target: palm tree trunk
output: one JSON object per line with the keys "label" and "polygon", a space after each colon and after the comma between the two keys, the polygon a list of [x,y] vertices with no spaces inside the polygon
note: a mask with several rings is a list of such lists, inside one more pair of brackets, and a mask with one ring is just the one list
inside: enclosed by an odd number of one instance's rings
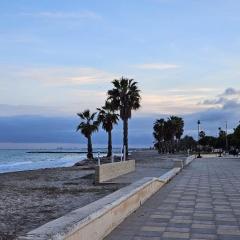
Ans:
{"label": "palm tree trunk", "polygon": [[107,157],[111,157],[112,155],[112,131],[108,131],[108,152]]}
{"label": "palm tree trunk", "polygon": [[88,139],[88,149],[87,158],[89,159],[93,159],[92,143],[91,137],[90,135],[87,139]]}
{"label": "palm tree trunk", "polygon": [[161,151],[161,143],[159,139],[158,141],[158,152],[160,155]]}
{"label": "palm tree trunk", "polygon": [[175,143],[174,136],[176,135],[172,135],[171,140],[171,153],[173,154],[174,153]]}
{"label": "palm tree trunk", "polygon": [[126,158],[128,155],[128,118],[125,118],[123,121],[123,147],[127,148],[126,149]]}

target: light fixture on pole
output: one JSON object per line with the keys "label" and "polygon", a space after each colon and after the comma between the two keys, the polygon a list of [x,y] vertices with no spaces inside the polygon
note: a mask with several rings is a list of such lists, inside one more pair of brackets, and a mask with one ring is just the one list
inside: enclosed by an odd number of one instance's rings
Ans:
{"label": "light fixture on pole", "polygon": [[197,158],[201,158],[200,149],[200,143],[199,145],[200,137],[200,124],[201,124],[200,120],[197,121],[198,127],[198,154]]}
{"label": "light fixture on pole", "polygon": [[226,135],[225,133],[226,137],[226,154],[228,151],[228,123],[226,120]]}

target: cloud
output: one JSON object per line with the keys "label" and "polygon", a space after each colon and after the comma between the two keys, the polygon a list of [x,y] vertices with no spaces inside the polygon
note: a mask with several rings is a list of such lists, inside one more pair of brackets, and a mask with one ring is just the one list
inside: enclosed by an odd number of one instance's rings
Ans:
{"label": "cloud", "polygon": [[45,11],[33,13],[29,13],[23,12],[20,14],[21,16],[34,17],[47,19],[64,20],[68,20],[87,19],[94,19],[98,20],[101,19],[101,16],[92,11],[88,11],[87,10],[78,12],[54,11]]}
{"label": "cloud", "polygon": [[197,104],[205,98],[215,93],[215,89],[207,88],[184,89],[178,88],[180,89],[169,89],[165,90],[142,92],[142,108],[140,112],[143,114],[159,113],[170,114],[189,114],[195,112],[201,111],[209,108],[208,106],[203,104],[201,105]]}
{"label": "cloud", "polygon": [[143,64],[135,65],[136,68],[147,70],[162,70],[175,69],[180,68],[180,65],[173,64],[161,63],[145,63],[147,64]]}
{"label": "cloud", "polygon": [[[77,143],[81,146],[86,143],[85,139],[80,133],[76,133],[75,129],[79,121],[78,116],[64,117],[53,117],[33,116],[29,115],[27,116],[18,116],[0,117],[0,149],[2,144],[8,142],[8,146],[12,146],[15,143],[60,143],[56,145],[61,147],[61,143]],[[201,129],[212,135],[216,136],[218,132],[218,127],[225,127],[225,121],[228,120],[229,132],[238,124],[237,119],[240,119],[240,111],[234,111],[215,109],[209,109],[202,111],[189,114],[179,114],[177,115],[182,116],[185,122],[185,129],[184,134],[189,134],[195,137],[197,136],[197,120],[201,119]],[[167,118],[169,115],[158,113],[153,114],[149,114],[146,116],[134,116],[129,122],[129,140],[130,146],[135,145],[150,146],[153,140],[152,133],[153,122],[158,118]],[[118,125],[114,127],[113,134],[113,145],[120,145],[122,141],[122,122],[120,121]],[[107,145],[107,134],[101,130],[99,132],[93,135],[93,141],[94,147],[99,144]]]}
{"label": "cloud", "polygon": [[240,95],[240,90],[239,90],[232,88],[228,88],[221,94],[219,95],[222,96],[227,96]]}
{"label": "cloud", "polygon": [[[229,127],[229,133],[237,125],[240,118],[240,105],[238,102],[229,100],[219,107],[210,107],[207,105],[198,105],[199,98],[203,98],[203,96],[197,96],[194,94],[200,90],[196,89],[186,95],[174,95],[177,93],[169,91],[165,96],[162,92],[158,94],[149,93],[143,95],[143,109],[139,113],[134,113],[132,118],[129,122],[129,139],[130,145],[141,145],[150,146],[153,140],[152,135],[152,126],[155,119],[164,117],[165,119],[171,114],[182,116],[185,122],[185,130],[184,134],[189,134],[197,137],[197,120],[201,119],[201,128],[208,134],[216,136],[218,132],[218,127],[224,127],[227,120]],[[21,105],[10,106],[1,104],[0,111],[8,111],[9,116],[0,115],[0,142],[35,143],[43,143],[47,142],[54,143],[76,143],[85,144],[85,139],[79,134],[74,131],[79,120],[75,113],[68,116],[64,115],[54,116],[55,108],[51,107],[46,108],[41,106]],[[121,144],[122,138],[122,122],[120,121],[119,125],[114,128],[114,133],[113,138],[116,145]],[[101,130],[99,133],[95,134],[93,140],[94,144],[106,144],[107,140],[105,132]],[[81,105],[82,98],[73,106],[69,106],[77,109],[78,106],[82,111],[88,102],[84,102],[83,107]],[[89,99],[89,96],[95,96],[96,92],[91,94],[86,91],[84,99]],[[99,99],[103,100],[104,96],[99,96],[103,93],[99,93],[97,97],[98,101],[91,104],[99,104]],[[14,116],[21,114],[26,116]],[[182,93],[181,88],[178,93]],[[216,98],[220,98],[218,94]]]}
{"label": "cloud", "polygon": [[81,67],[12,67],[0,66],[1,75],[0,98],[0,116],[6,116],[32,114],[38,114],[46,116],[59,115],[72,115],[79,111],[89,108],[94,110],[104,104],[106,97],[106,92],[111,85],[111,81],[118,76],[117,75],[100,69]]}
{"label": "cloud", "polygon": [[206,105],[217,105],[221,104],[225,102],[225,98],[221,97],[220,98],[212,99],[208,99],[204,100],[199,104]]}
{"label": "cloud", "polygon": [[[147,94],[143,94],[142,101],[143,107],[142,112],[146,113],[144,114],[154,113],[175,114],[185,114],[194,112],[198,109],[199,111],[199,107],[197,107],[196,103],[199,99],[199,97],[197,96],[191,96],[171,95],[167,95]],[[204,107],[200,108],[204,110]]]}
{"label": "cloud", "polygon": [[[67,117],[53,117],[33,116],[30,115],[26,116],[19,116],[1,117],[0,115],[0,147],[6,145],[1,143],[12,143],[6,146],[11,146],[15,143],[60,143],[56,146],[61,146],[61,143],[78,143],[80,148],[83,143],[86,148],[86,139],[78,132],[76,132],[76,127],[79,122],[79,117],[75,116]],[[129,140],[130,145],[151,145],[152,141],[152,124],[153,120],[151,116],[147,118],[136,118],[132,121],[130,121],[129,128],[130,133]],[[106,132],[99,128],[99,132],[93,135],[93,143],[94,147],[99,144],[106,146],[107,142],[107,136]],[[121,145],[122,141],[122,124],[120,120],[119,124],[114,127],[113,134],[113,145]],[[36,147],[42,145],[34,145]],[[142,129],[142,131],[138,130]]]}
{"label": "cloud", "polygon": [[[103,85],[100,81],[97,88],[94,83],[94,89],[92,84],[84,86],[90,82],[81,81],[82,85],[64,85],[56,88],[53,84],[53,93],[46,95],[43,99],[44,90],[38,88],[37,92],[38,96],[33,97],[39,101],[32,105],[25,104],[11,105],[10,104],[0,105],[0,116],[24,115],[27,114],[38,114],[46,116],[51,116],[72,115],[86,108],[90,108],[92,111],[105,102],[107,89],[111,86],[109,81],[106,82],[106,86],[100,89]],[[135,113],[138,116],[143,116],[150,115],[154,113],[175,114],[187,114],[206,109],[209,107],[204,105],[199,106],[198,102],[206,96],[204,90],[193,89],[193,90],[174,89],[174,91],[171,90],[151,92],[142,92],[142,106],[140,110]],[[45,106],[52,106],[50,107],[43,107]]]}
{"label": "cloud", "polygon": [[25,82],[30,81],[36,81],[41,82],[47,85],[52,85],[59,86],[68,85],[68,86],[72,85],[76,86],[77,85],[86,85],[100,83],[108,82],[108,83],[116,77],[116,74],[111,73],[103,70],[89,67],[30,67],[8,67],[2,66],[0,69],[2,69],[3,74],[8,81],[13,79],[13,81],[17,79],[24,80]]}
{"label": "cloud", "polygon": [[234,109],[239,110],[240,108],[240,101],[238,100],[228,100],[226,101],[225,101],[222,108],[224,109],[231,110],[236,110]]}
{"label": "cloud", "polygon": [[230,133],[233,128],[237,126],[240,118],[240,90],[232,88],[226,88],[221,94],[217,94],[215,98],[206,99],[202,101],[198,104],[200,107],[205,106],[206,108],[205,110],[201,110],[185,116],[186,120],[186,124],[188,125],[188,133],[192,134],[196,136],[196,119],[200,119],[202,123],[202,128],[208,135],[212,135],[216,136],[218,132],[218,127],[224,127],[227,120],[229,127]]}
{"label": "cloud", "polygon": [[208,99],[206,99],[198,104],[202,105],[206,105],[209,107],[214,108],[227,109],[231,109],[240,107],[240,90],[232,88],[228,88],[224,90],[224,92],[218,95],[214,98]]}
{"label": "cloud", "polygon": [[188,95],[190,93],[194,95],[199,95],[199,94],[203,95],[207,94],[211,94],[217,91],[217,89],[215,88],[203,88],[187,89],[188,88],[180,89],[176,88],[174,89],[169,89],[164,92],[166,92],[178,94],[186,94]]}
{"label": "cloud", "polygon": [[4,104],[0,104],[0,117],[3,116],[8,116],[27,115],[33,115],[50,116],[58,114],[59,115],[62,113],[61,110],[54,108],[56,107],[51,107],[32,105],[16,105]]}

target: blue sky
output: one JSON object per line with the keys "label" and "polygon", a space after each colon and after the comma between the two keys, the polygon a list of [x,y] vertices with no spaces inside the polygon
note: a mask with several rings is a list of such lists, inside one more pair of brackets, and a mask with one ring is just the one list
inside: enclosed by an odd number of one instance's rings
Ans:
{"label": "blue sky", "polygon": [[[77,121],[74,113],[89,108],[93,110],[103,104],[107,89],[111,88],[110,80],[123,76],[132,77],[138,82],[142,92],[142,109],[135,114],[130,134],[132,130],[131,144],[135,143],[140,137],[134,137],[139,134],[144,138],[147,145],[151,145],[151,125],[155,118],[163,115],[176,114],[183,116],[186,121],[186,133],[195,134],[197,118],[203,119],[205,130],[212,134],[216,134],[217,128],[228,120],[232,129],[239,121],[240,77],[240,19],[239,15],[240,5],[239,0],[198,0],[137,0],[125,1],[95,0],[87,1],[65,0],[11,0],[0,0],[0,111],[1,131],[0,142],[9,142],[10,146],[14,142],[40,142],[78,142],[78,137],[71,130]],[[43,129],[55,122],[62,123],[63,129],[55,129],[51,136],[46,136],[42,130],[37,136],[35,128],[29,126],[37,122]],[[120,142],[120,125],[115,134],[116,144]],[[96,143],[102,143],[102,132],[96,139]],[[23,132],[29,131],[28,137]],[[80,143],[85,141],[79,137]],[[15,123],[14,129],[10,123]]]}

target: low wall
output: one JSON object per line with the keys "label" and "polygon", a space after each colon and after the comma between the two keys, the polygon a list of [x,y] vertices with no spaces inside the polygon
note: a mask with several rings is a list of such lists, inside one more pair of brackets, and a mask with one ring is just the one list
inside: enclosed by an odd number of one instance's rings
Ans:
{"label": "low wall", "polygon": [[183,168],[191,163],[196,157],[194,155],[190,155],[192,156],[189,156],[185,159],[176,159],[172,160],[174,161],[174,168]]}
{"label": "low wall", "polygon": [[171,179],[181,171],[181,168],[174,168],[172,169],[158,178],[159,180],[165,183],[169,182]]}
{"label": "low wall", "polygon": [[183,168],[185,164],[185,160],[179,159],[173,160],[174,162],[174,168]]}
{"label": "low wall", "polygon": [[175,168],[158,178],[147,177],[140,180],[109,195],[86,206],[78,209],[67,214],[62,217],[52,221],[28,233],[24,236],[18,238],[18,240],[96,240],[100,240],[104,238],[128,216],[133,212],[150,197],[155,193],[166,183],[176,175],[181,169],[179,168]]}
{"label": "low wall", "polygon": [[[128,216],[144,203],[149,198],[161,188],[165,184],[171,180],[174,176],[180,172],[182,168],[174,168],[158,178],[147,177],[102,198],[84,207],[75,210],[32,231],[21,237],[18,237],[17,240],[94,240],[100,240],[104,238]],[[195,157],[191,156],[186,159],[186,165],[190,163]]]}
{"label": "low wall", "polygon": [[130,172],[135,171],[135,160],[129,160],[127,161],[115,162],[113,163],[103,164],[99,166],[96,166],[95,171],[95,182],[100,183],[117,177]]}
{"label": "low wall", "polygon": [[30,232],[24,236],[17,239],[20,240],[80,240],[98,240],[102,239],[106,236],[116,227],[129,215],[133,212],[151,196],[165,184],[156,178],[144,178],[103,198],[84,207],[71,212],[64,216],[48,223]]}
{"label": "low wall", "polygon": [[219,155],[219,153],[213,153],[209,154],[205,153],[207,154],[201,153],[201,156],[204,157],[209,158],[214,157],[218,157]]}
{"label": "low wall", "polygon": [[195,155],[190,155],[192,156],[188,156],[185,161],[185,164],[186,166],[190,164],[196,157]]}

